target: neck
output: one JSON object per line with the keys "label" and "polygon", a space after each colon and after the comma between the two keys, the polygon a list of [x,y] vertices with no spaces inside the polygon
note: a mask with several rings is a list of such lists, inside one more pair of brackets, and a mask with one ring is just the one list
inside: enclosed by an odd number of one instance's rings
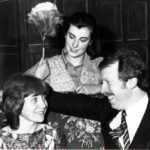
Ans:
{"label": "neck", "polygon": [[30,121],[21,116],[20,117],[20,121],[19,128],[17,130],[13,130],[13,132],[15,132],[19,134],[32,133],[34,133],[36,130],[38,126],[38,123]]}
{"label": "neck", "polygon": [[73,65],[74,67],[82,65],[84,60],[85,55],[83,55],[79,57],[75,57],[75,58],[68,55],[66,55],[66,57],[67,61]]}
{"label": "neck", "polygon": [[130,105],[128,106],[133,105],[138,102],[142,100],[142,99],[146,93],[146,92],[137,87],[136,87],[129,98],[131,103],[129,104]]}

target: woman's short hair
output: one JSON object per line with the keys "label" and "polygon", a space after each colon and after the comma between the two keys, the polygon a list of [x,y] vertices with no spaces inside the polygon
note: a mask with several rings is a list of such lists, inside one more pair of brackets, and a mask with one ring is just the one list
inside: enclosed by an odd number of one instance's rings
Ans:
{"label": "woman's short hair", "polygon": [[48,85],[43,81],[33,76],[29,75],[28,75],[16,74],[18,75],[14,75],[4,83],[3,89],[2,102],[2,110],[5,116],[7,121],[7,125],[9,125],[11,129],[18,129],[19,125],[19,117],[22,111],[22,110],[24,103],[24,98],[30,95],[30,94],[41,95],[48,95],[50,89]]}

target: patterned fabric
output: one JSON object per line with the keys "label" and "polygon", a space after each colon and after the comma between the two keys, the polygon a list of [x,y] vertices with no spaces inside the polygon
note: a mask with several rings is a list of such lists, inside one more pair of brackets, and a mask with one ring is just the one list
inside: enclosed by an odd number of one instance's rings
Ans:
{"label": "patterned fabric", "polygon": [[[48,116],[48,120],[50,121],[57,122],[61,128],[61,129],[65,130],[67,138],[67,148],[72,149],[78,149],[82,148],[87,149],[87,148],[91,149],[92,148],[99,149],[103,149],[104,147],[103,138],[101,132],[101,123],[97,121],[90,120],[82,118],[72,117],[74,116],[69,116],[52,112],[50,112]],[[74,92],[77,86],[77,85],[73,80],[66,68],[66,65],[61,55],[58,55],[51,58],[47,59],[50,69],[50,75],[51,76],[47,77],[46,81],[55,91],[62,92]],[[90,61],[90,57],[86,54],[83,66],[80,77],[80,82],[84,84],[90,85],[98,85],[100,82],[100,76],[98,68],[98,64],[104,59],[100,57]]]}
{"label": "patterned fabric", "polygon": [[123,139],[124,149],[128,149],[128,148],[130,145],[130,140],[128,130],[126,121],[125,116],[126,118],[126,113],[124,109],[122,112],[122,117],[121,122],[123,123],[121,123],[124,129]]}
{"label": "patterned fabric", "polygon": [[66,140],[64,135],[60,129],[53,128],[53,127],[49,125],[45,125],[43,128],[37,131],[32,134],[18,134],[5,131],[1,129],[0,132],[0,149],[50,149],[53,145],[54,144],[56,149],[65,149],[66,147]]}
{"label": "patterned fabric", "polygon": [[[76,87],[76,85],[73,81],[66,68],[66,66],[63,60],[61,55],[58,55],[47,59],[50,69],[50,74],[46,79],[45,81],[56,91],[61,92],[71,92],[75,91]],[[98,85],[100,81],[100,76],[98,68],[98,64],[104,59],[100,57],[93,60],[90,60],[89,56],[87,54],[86,56],[86,65],[83,65],[82,72],[81,71],[80,81],[81,83],[90,85],[90,84],[94,85]]]}
{"label": "patterned fabric", "polygon": [[60,114],[57,113],[57,114],[51,111],[49,114],[48,119],[49,120],[50,120],[54,123],[65,132],[67,139],[67,148],[70,149],[104,149],[104,140],[101,131],[101,123],[97,121],[78,117],[63,115],[60,117]]}

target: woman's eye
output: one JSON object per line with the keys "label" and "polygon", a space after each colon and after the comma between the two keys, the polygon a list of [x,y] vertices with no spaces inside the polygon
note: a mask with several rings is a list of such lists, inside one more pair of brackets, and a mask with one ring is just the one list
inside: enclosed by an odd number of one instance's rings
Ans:
{"label": "woman's eye", "polygon": [[82,38],[81,41],[82,42],[86,42],[88,40],[86,38]]}
{"label": "woman's eye", "polygon": [[69,37],[69,38],[73,39],[74,37],[74,36],[70,34]]}

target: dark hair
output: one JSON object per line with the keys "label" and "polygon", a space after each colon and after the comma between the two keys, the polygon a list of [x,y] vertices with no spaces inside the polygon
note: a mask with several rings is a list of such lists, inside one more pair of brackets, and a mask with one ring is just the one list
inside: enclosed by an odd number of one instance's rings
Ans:
{"label": "dark hair", "polygon": [[147,73],[146,66],[144,62],[138,53],[134,50],[121,49],[119,50],[118,50],[112,55],[108,57],[101,62],[99,66],[99,69],[102,70],[112,64],[118,61],[119,63],[118,69],[119,75],[119,79],[120,79],[126,82],[129,79],[135,77],[138,79],[138,83],[137,84],[141,89],[146,90],[148,89]]}
{"label": "dark hair", "polygon": [[91,31],[91,38],[92,42],[91,47],[90,45],[87,51],[88,54],[92,56],[96,55],[95,53],[97,52],[93,51],[97,48],[98,45],[99,47],[99,48],[101,47],[97,44],[99,44],[98,36],[97,23],[95,19],[90,13],[84,12],[77,12],[75,13],[69,17],[67,21],[66,20],[65,28],[65,32],[66,34],[68,30],[70,26],[70,25],[74,25],[79,28],[86,27],[88,27]]}
{"label": "dark hair", "polygon": [[43,81],[35,77],[29,75],[25,75],[17,74],[18,75],[13,75],[9,80],[5,82],[3,87],[2,104],[2,110],[5,116],[7,121],[7,125],[9,125],[11,129],[18,129],[19,125],[19,117],[22,111],[22,110],[24,103],[24,98],[30,95],[30,94],[41,95],[47,95],[49,91],[49,88],[47,84]]}

